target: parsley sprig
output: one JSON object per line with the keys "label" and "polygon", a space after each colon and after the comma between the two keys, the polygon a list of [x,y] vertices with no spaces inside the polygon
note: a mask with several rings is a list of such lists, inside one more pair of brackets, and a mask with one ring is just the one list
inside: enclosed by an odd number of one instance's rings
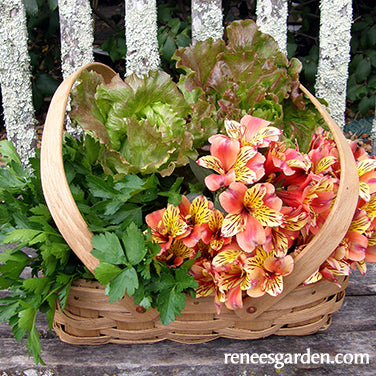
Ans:
{"label": "parsley sprig", "polygon": [[[177,205],[181,199],[182,178],[172,176],[163,178],[154,174],[144,176],[135,174],[109,176],[98,161],[104,146],[88,135],[78,140],[66,135],[63,144],[63,155],[66,176],[73,196],[93,235],[93,254],[101,261],[95,271],[95,278],[103,284],[111,302],[122,299],[125,293],[133,297],[135,304],[148,309],[152,307],[158,309],[163,325],[173,321],[185,306],[186,293],[193,295],[198,284],[188,272],[193,263],[190,259],[177,268],[171,268],[154,258],[160,251],[160,246],[152,241],[143,219],[146,214],[164,207],[168,202]],[[71,283],[78,278],[95,279],[73,253],[55,226],[43,197],[41,186],[39,165],[40,159],[38,150],[36,158],[30,160],[31,169],[23,167],[15,149],[9,141],[1,141],[0,153],[6,165],[0,168],[0,245],[6,247],[0,255],[0,289],[8,289],[8,296],[0,299],[0,321],[8,321],[17,340],[27,337],[26,345],[35,362],[43,364],[39,334],[36,325],[36,316],[39,311],[45,314],[51,330],[57,299],[64,310]]]}

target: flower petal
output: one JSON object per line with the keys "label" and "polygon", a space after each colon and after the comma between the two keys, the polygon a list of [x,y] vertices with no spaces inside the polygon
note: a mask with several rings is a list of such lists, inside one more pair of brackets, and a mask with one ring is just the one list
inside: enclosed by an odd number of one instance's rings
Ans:
{"label": "flower petal", "polygon": [[230,184],[229,188],[225,191],[220,194],[219,197],[220,204],[227,213],[235,213],[240,211],[244,208],[243,202],[245,194],[247,190],[247,186],[242,183],[235,182]]}
{"label": "flower petal", "polygon": [[221,160],[216,157],[212,156],[205,156],[198,159],[197,164],[202,167],[209,169],[211,169],[220,174],[224,174],[225,172]]}
{"label": "flower petal", "polygon": [[236,238],[239,245],[245,252],[252,252],[257,246],[265,243],[266,239],[266,235],[265,230],[262,226],[259,221],[250,215],[246,216],[246,226],[245,230],[237,233]]}
{"label": "flower petal", "polygon": [[288,255],[284,257],[277,257],[271,256],[267,258],[264,262],[264,266],[267,271],[273,273],[277,275],[286,276],[290,274],[293,270],[294,266],[294,262],[293,258],[289,255]]}
{"label": "flower petal", "polygon": [[210,191],[214,192],[221,188],[229,186],[231,183],[235,182],[236,178],[236,175],[234,170],[230,170],[227,174],[218,175],[214,174],[208,175],[210,176],[205,177],[204,182],[205,180],[205,184]]}
{"label": "flower petal", "polygon": [[203,195],[200,195],[193,200],[190,207],[191,221],[195,224],[202,225],[200,224],[207,223],[209,220],[209,215],[210,213],[208,201]]}
{"label": "flower petal", "polygon": [[223,135],[215,135],[209,138],[209,142],[212,144],[210,148],[210,152],[212,156],[218,158],[222,163],[225,172],[232,168],[236,161],[240,148],[240,144],[238,141],[230,139],[230,138]]}
{"label": "flower petal", "polygon": [[225,237],[230,237],[235,235],[241,231],[243,231],[245,227],[244,218],[242,214],[243,213],[232,213],[234,214],[229,214],[224,218],[222,226],[222,235]]}

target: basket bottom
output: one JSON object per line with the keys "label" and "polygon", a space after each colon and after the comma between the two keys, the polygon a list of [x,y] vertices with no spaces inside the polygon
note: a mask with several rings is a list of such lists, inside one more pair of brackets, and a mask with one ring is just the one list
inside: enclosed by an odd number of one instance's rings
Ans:
{"label": "basket bottom", "polygon": [[186,307],[175,321],[166,326],[162,325],[155,310],[145,311],[134,305],[132,299],[126,297],[121,301],[114,303],[109,303],[108,299],[99,283],[95,282],[76,281],[71,288],[64,311],[58,305],[55,315],[53,328],[62,341],[72,344],[89,345],[100,345],[108,343],[129,344],[154,343],[167,339],[187,344],[204,343],[218,338],[245,339],[255,339],[262,338],[272,335],[291,335],[300,336],[312,334],[318,331],[327,329],[331,322],[332,314],[340,309],[343,302],[348,281],[348,277],[344,278],[339,281],[341,287],[323,280],[310,285],[298,287],[254,320],[246,320],[239,318],[236,311],[232,311],[223,307],[220,316],[216,313],[212,297],[193,299],[187,296]]}

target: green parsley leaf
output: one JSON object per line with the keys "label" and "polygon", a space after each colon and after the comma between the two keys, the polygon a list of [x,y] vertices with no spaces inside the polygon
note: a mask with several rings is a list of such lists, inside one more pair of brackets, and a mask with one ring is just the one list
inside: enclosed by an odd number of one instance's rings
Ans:
{"label": "green parsley leaf", "polygon": [[34,325],[29,332],[27,340],[26,345],[29,350],[29,356],[32,352],[35,364],[41,363],[43,365],[46,365],[45,364],[41,358],[40,353],[41,355],[41,347],[39,335]]}
{"label": "green parsley leaf", "polygon": [[165,289],[158,295],[157,300],[157,308],[160,313],[160,318],[163,325],[166,325],[175,320],[175,315],[180,316],[180,313],[185,307],[186,302],[185,301],[186,297],[184,293],[178,292],[176,288],[173,288],[169,290]]}
{"label": "green parsley leaf", "polygon": [[7,161],[9,164],[9,161],[14,161],[16,164],[21,165],[21,161],[19,156],[14,145],[13,145],[11,141],[7,140],[2,140],[0,143],[0,153],[2,156],[0,159],[3,160]]}
{"label": "green parsley leaf", "polygon": [[110,233],[106,232],[105,234],[94,235],[92,238],[92,244],[94,248],[91,253],[101,261],[106,263],[118,265],[123,264],[124,266],[127,262],[123,249],[119,240],[115,233]]}
{"label": "green parsley leaf", "polygon": [[128,259],[132,265],[136,265],[142,261],[145,256],[147,251],[145,245],[145,239],[143,234],[139,228],[132,222],[128,227],[122,239],[125,247],[126,254]]}
{"label": "green parsley leaf", "polygon": [[34,324],[36,316],[36,312],[37,312],[36,308],[29,306],[30,307],[24,309],[20,311],[18,315],[19,317],[19,327],[28,331],[30,331],[32,328]]}
{"label": "green parsley leaf", "polygon": [[109,294],[109,302],[114,302],[123,298],[126,291],[129,296],[133,295],[135,291],[138,287],[138,278],[135,270],[132,266],[131,268],[122,270],[113,280],[112,279],[106,289],[106,294]]}
{"label": "green parsley leaf", "polygon": [[106,285],[113,279],[121,272],[121,270],[118,266],[104,262],[101,262],[95,269],[94,273],[96,278],[102,285]]}

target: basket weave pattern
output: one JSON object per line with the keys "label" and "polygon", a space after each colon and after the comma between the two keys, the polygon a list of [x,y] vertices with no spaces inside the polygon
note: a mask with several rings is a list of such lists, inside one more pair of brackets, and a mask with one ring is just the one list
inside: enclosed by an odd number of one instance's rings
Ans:
{"label": "basket weave pattern", "polygon": [[[197,343],[209,341],[221,337],[240,339],[249,339],[265,337],[272,334],[283,335],[307,335],[329,327],[331,315],[341,307],[348,278],[338,279],[339,286],[324,280],[305,286],[301,284],[317,270],[336,248],[347,232],[357,205],[359,188],[358,175],[353,155],[348,144],[341,131],[322,106],[302,85],[301,90],[305,93],[322,115],[332,133],[338,149],[341,166],[341,177],[336,199],[330,214],[319,232],[307,246],[295,258],[293,272],[284,278],[284,291],[276,297],[265,295],[259,298],[245,297],[242,309],[232,311],[223,307],[220,316],[216,312],[212,296],[196,299],[187,296],[186,307],[176,321],[164,326],[160,322],[157,311],[153,309],[146,311],[140,307],[136,307],[131,298],[126,296],[119,302],[110,304],[102,286],[97,282],[76,281],[72,287],[63,313],[58,306],[55,315],[54,329],[63,341],[74,344],[135,343],[152,343],[167,339],[185,343]],[[66,106],[71,88],[83,70],[93,70],[101,74],[108,83],[116,73],[103,64],[92,63],[83,67],[62,82],[52,99],[44,128],[41,155],[41,174],[43,191],[51,214],[62,235],[73,251],[92,273],[99,262],[92,254],[91,234],[74,201],[65,176],[62,155],[62,137]]]}
{"label": "basket weave pattern", "polygon": [[279,301],[272,309],[265,311],[256,319],[245,320],[237,316],[236,312],[223,307],[220,316],[216,313],[212,297],[194,299],[187,297],[186,307],[179,317],[173,322],[166,326],[162,325],[155,310],[145,312],[141,309],[137,310],[131,299],[127,297],[117,303],[109,303],[108,298],[104,293],[103,287],[97,282],[77,281],[72,287],[63,313],[59,306],[55,315],[54,329],[63,341],[73,344],[94,344],[117,343],[125,344],[158,342],[165,339],[186,343],[197,343],[206,342],[221,337],[237,339],[253,339],[265,337],[273,334],[278,335],[307,335],[327,328],[331,320],[331,315],[341,307],[345,294],[348,278],[341,280],[341,288],[329,282],[323,280],[311,285],[298,287],[284,299]]}

